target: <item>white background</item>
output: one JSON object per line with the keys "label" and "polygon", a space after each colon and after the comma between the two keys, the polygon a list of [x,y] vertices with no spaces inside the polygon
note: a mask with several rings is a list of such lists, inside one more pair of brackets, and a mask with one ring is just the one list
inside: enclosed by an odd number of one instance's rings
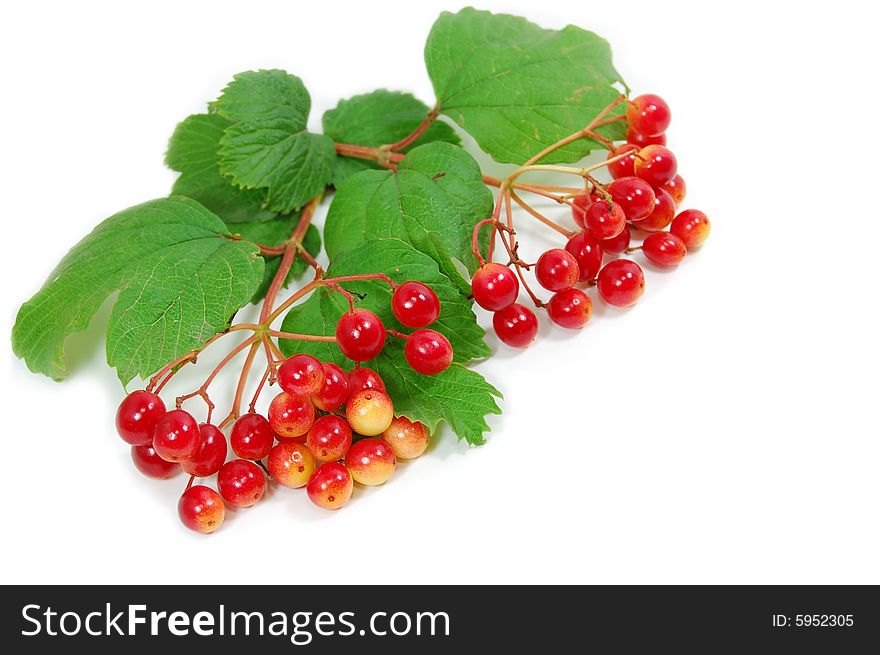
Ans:
{"label": "white background", "polygon": [[[711,240],[673,273],[649,270],[646,297],[630,312],[598,308],[590,325],[577,335],[542,325],[540,339],[524,353],[491,344],[499,354],[476,367],[505,393],[504,416],[493,418],[488,446],[468,450],[444,430],[427,456],[404,466],[384,488],[358,492],[349,507],[333,514],[312,507],[302,492],[279,490],[253,509],[231,512],[221,531],[207,538],[187,531],[177,522],[176,499],[186,479],[155,483],[138,475],[112,425],[122,389],[104,362],[101,324],[68,342],[73,375],[62,385],[32,374],[5,348],[3,366],[1,582],[209,583],[574,582],[605,583],[880,583],[878,400],[877,238],[878,234],[876,24],[863,3],[792,3],[524,2],[509,0],[480,6],[525,15],[548,28],[574,23],[598,32],[613,44],[616,66],[635,92],[659,92],[674,108],[670,139],[689,187],[688,205],[706,210],[714,223]],[[339,98],[383,86],[413,91],[430,104],[433,98],[421,57],[424,40],[439,9],[458,9],[456,2],[19,2],[5,8],[0,30],[3,221],[3,330],[8,336],[19,304],[35,293],[58,259],[100,220],[123,208],[167,193],[174,175],[162,166],[166,140],[179,120],[202,109],[237,71],[278,66],[302,76],[313,97],[312,127]],[[524,227],[533,254],[553,242],[549,235]],[[217,386],[217,399],[231,391],[224,381]]]}

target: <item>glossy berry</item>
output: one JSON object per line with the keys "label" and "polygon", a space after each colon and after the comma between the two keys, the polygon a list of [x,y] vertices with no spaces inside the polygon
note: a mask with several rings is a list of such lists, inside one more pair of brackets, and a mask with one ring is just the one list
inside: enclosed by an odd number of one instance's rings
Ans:
{"label": "glossy berry", "polygon": [[655,202],[655,194],[652,187],[642,179],[635,177],[624,177],[613,181],[607,188],[613,199],[620,206],[628,220],[637,221],[645,218],[652,212]]}
{"label": "glossy berry", "polygon": [[621,307],[627,307],[636,303],[643,294],[645,286],[644,273],[639,265],[629,259],[619,259],[608,263],[600,272],[597,281],[597,290],[604,301],[610,305]]}
{"label": "glossy berry", "polygon": [[401,324],[410,328],[421,328],[429,326],[436,321],[440,313],[440,302],[436,293],[428,286],[416,281],[408,281],[399,286],[393,294],[391,304],[394,315]]}
{"label": "glossy berry", "polygon": [[660,186],[674,179],[677,173],[677,161],[671,150],[662,145],[653,145],[643,148],[639,153],[639,158],[634,165],[635,175],[639,178],[644,180],[654,187]]}
{"label": "glossy berry", "polygon": [[217,473],[226,460],[228,448],[225,436],[215,425],[202,423],[199,427],[200,437],[199,445],[191,457],[181,463],[181,467],[187,474],[198,477],[208,477]]}
{"label": "glossy berry", "polygon": [[158,395],[147,391],[140,390],[128,394],[119,406],[116,416],[116,429],[121,438],[127,443],[134,446],[146,445],[152,442],[155,426],[166,412],[165,404]]}
{"label": "glossy berry", "polygon": [[627,120],[630,127],[637,132],[647,136],[654,136],[664,133],[669,127],[671,120],[671,113],[668,105],[661,97],[654,94],[643,94],[632,100],[627,110]]}
{"label": "glossy berry", "polygon": [[639,146],[628,143],[624,143],[619,146],[609,153],[607,159],[611,159],[629,152],[629,156],[614,162],[608,164],[608,170],[613,179],[635,175],[634,169],[634,165],[640,150]]}
{"label": "glossy berry", "polygon": [[303,444],[288,440],[276,444],[270,451],[267,462],[267,467],[270,473],[277,483],[288,488],[299,488],[306,485],[315,469],[316,463],[311,451]]}
{"label": "glossy berry", "polygon": [[[261,415],[253,413],[249,413],[241,416],[235,423],[230,433],[230,445],[234,453],[239,457],[245,459],[257,460],[266,457],[274,442],[275,434],[269,421]],[[270,406],[270,416],[272,411]]]}
{"label": "glossy berry", "polygon": [[567,329],[577,329],[583,327],[590,319],[592,312],[592,301],[585,293],[578,289],[566,289],[553,295],[547,305],[548,316],[556,324]]}
{"label": "glossy berry", "polygon": [[667,145],[667,138],[665,133],[653,136],[646,136],[630,128],[627,130],[626,139],[627,143],[635,145],[641,148],[650,145]]}
{"label": "glossy berry", "polygon": [[609,203],[603,199],[591,204],[585,215],[585,229],[588,235],[598,241],[612,238],[621,233],[626,225],[626,217],[620,205],[615,202]]}
{"label": "glossy berry", "polygon": [[401,459],[413,459],[424,453],[429,443],[429,433],[427,429],[422,423],[411,421],[405,417],[395,417],[389,427],[382,433],[381,437],[391,448],[396,458]]}
{"label": "glossy berry", "polygon": [[170,462],[179,462],[191,457],[197,448],[200,436],[199,427],[196,421],[187,411],[176,409],[167,413],[159,419],[154,430],[153,441],[153,446],[157,454],[163,459]]}
{"label": "glossy berry", "polygon": [[495,262],[489,262],[480,267],[473,276],[472,283],[472,293],[475,301],[483,308],[490,311],[496,311],[510,305],[515,302],[519,292],[519,282],[515,273],[506,266]]}
{"label": "glossy berry", "polygon": [[683,201],[686,195],[687,186],[681,175],[676,175],[674,178],[660,187],[661,188],[668,192],[674,201],[676,206],[680,205]]}
{"label": "glossy berry", "polygon": [[520,304],[516,303],[495,313],[493,317],[493,327],[499,339],[508,346],[520,348],[525,348],[535,339],[538,329],[538,322],[534,313],[528,308]]}
{"label": "glossy berry", "polygon": [[571,238],[566,244],[565,249],[574,256],[578,266],[579,272],[579,281],[583,282],[595,278],[601,266],[603,257],[603,252],[598,242],[587,234],[583,232]]}
{"label": "glossy berry", "polygon": [[573,219],[579,228],[583,229],[584,225],[584,215],[586,210],[590,205],[592,201],[591,197],[587,193],[583,193],[574,197],[571,201],[571,210]]}
{"label": "glossy berry", "polygon": [[368,368],[362,367],[358,367],[349,372],[348,377],[350,388],[350,396],[364,389],[376,389],[384,392],[386,389],[385,385],[379,374]]}
{"label": "glossy berry", "polygon": [[694,209],[690,209],[682,212],[673,219],[669,231],[679,237],[684,243],[688,251],[692,251],[702,245],[709,236],[711,229],[711,225],[708,218],[704,212]]}
{"label": "glossy berry", "polygon": [[131,446],[131,458],[136,468],[145,476],[156,479],[167,479],[175,475],[180,472],[181,468],[179,463],[166,461],[159,456],[151,444]]}
{"label": "glossy berry", "polygon": [[[540,285],[549,291],[556,291],[572,287],[578,282],[580,274],[579,267],[574,255],[564,249],[555,248],[545,252],[539,257],[535,269],[535,276]],[[589,213],[594,205],[586,211]]]}
{"label": "glossy berry", "polygon": [[655,189],[655,204],[654,208],[647,218],[641,220],[633,224],[637,228],[649,232],[657,232],[666,228],[672,221],[675,215],[675,204],[670,194],[661,188]]}
{"label": "glossy berry", "polygon": [[674,267],[681,263],[687,253],[687,250],[684,243],[679,237],[674,234],[666,232],[660,232],[648,235],[643,242],[642,249],[647,259],[658,266],[665,267]]}
{"label": "glossy berry", "polygon": [[324,509],[333,510],[343,507],[350,499],[353,489],[353,481],[348,469],[342,464],[331,462],[319,466],[313,474],[307,486],[307,493],[310,500],[316,505]]}
{"label": "glossy berry", "polygon": [[336,329],[337,343],[343,355],[357,362],[362,362],[370,360],[377,356],[384,346],[386,335],[385,327],[377,315],[367,309],[357,309],[347,312],[339,319]]}
{"label": "glossy berry", "polygon": [[305,444],[315,459],[320,462],[338,461],[345,456],[352,444],[352,430],[346,420],[336,415],[327,415],[318,419],[308,432]]}
{"label": "glossy berry", "polygon": [[447,369],[453,361],[453,349],[449,341],[443,334],[431,329],[421,329],[408,336],[404,349],[404,353],[408,363],[413,370],[423,375],[436,375]]}
{"label": "glossy berry", "polygon": [[185,490],[178,502],[178,514],[181,521],[187,528],[205,534],[212,533],[221,526],[225,517],[225,506],[222,498],[215,490],[203,485],[194,485]]}
{"label": "glossy berry", "polygon": [[340,367],[335,364],[329,363],[323,363],[322,365],[324,372],[324,383],[321,390],[316,394],[312,396],[312,401],[319,410],[325,411],[329,411],[337,409],[345,403],[350,393],[350,389],[348,376]]}
{"label": "glossy berry", "polygon": [[629,246],[631,239],[631,232],[629,226],[625,226],[621,233],[611,239],[607,239],[600,242],[601,249],[605,252],[615,254],[623,253]]}
{"label": "glossy berry", "polygon": [[393,403],[385,392],[374,389],[364,389],[351,396],[346,407],[346,417],[352,429],[359,434],[366,436],[375,436],[382,433],[389,427],[394,416]]}
{"label": "glossy berry", "polygon": [[282,390],[295,396],[307,398],[319,393],[323,387],[325,380],[324,368],[319,360],[307,354],[296,354],[287,359],[279,368],[277,372],[277,380]]}
{"label": "glossy berry", "polygon": [[243,508],[252,506],[262,498],[266,489],[266,479],[262,469],[251,461],[240,459],[235,459],[223,465],[217,475],[217,483],[219,491],[224,500],[232,507]]}
{"label": "glossy berry", "polygon": [[345,465],[354,481],[364,485],[373,486],[382,484],[388,480],[394,472],[396,467],[396,458],[392,449],[385,441],[375,438],[367,438],[356,442],[351,448],[345,460]]}
{"label": "glossy berry", "polygon": [[[281,438],[296,438],[304,436],[315,422],[316,414],[314,404],[307,398],[303,398],[282,392],[271,401],[268,412],[268,418],[271,430]],[[268,450],[271,446],[271,441],[265,451],[268,455]],[[252,458],[247,459],[262,459],[260,458]]]}

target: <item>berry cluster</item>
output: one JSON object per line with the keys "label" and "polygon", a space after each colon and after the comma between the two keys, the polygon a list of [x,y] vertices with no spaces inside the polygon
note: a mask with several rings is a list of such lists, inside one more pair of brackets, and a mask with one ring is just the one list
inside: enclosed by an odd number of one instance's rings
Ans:
{"label": "berry cluster", "polygon": [[[393,331],[394,336],[405,339],[404,353],[407,361],[412,369],[424,375],[435,375],[447,369],[453,360],[453,349],[447,338],[442,334],[427,327],[436,321],[440,313],[440,302],[438,296],[428,285],[415,281],[410,281],[394,286],[391,307],[395,318],[403,325],[417,330],[408,336]],[[379,317],[370,310],[353,307],[339,319],[336,328],[336,341],[342,353],[348,358],[359,363],[368,361],[377,356],[384,346],[387,330]]]}
{"label": "berry cluster", "polygon": [[[393,403],[379,374],[367,368],[357,367],[347,374],[340,367],[300,353],[285,360],[277,370],[277,381],[282,391],[273,398],[266,417],[252,411],[235,420],[227,440],[220,428],[209,423],[198,424],[193,415],[179,408],[168,411],[159,395],[143,390],[130,393],[120,404],[115,422],[120,437],[130,445],[135,467],[150,478],[167,479],[183,471],[192,477],[178,503],[178,514],[185,527],[208,534],[221,526],[227,507],[244,508],[255,504],[265,495],[269,478],[281,487],[306,488],[309,499],[320,508],[339,509],[349,501],[356,483],[370,486],[383,484],[395,471],[397,459],[412,459],[422,454],[428,446],[429,433],[423,424],[394,416]],[[194,479],[216,476],[216,490],[204,484],[192,485]],[[229,447],[236,458],[227,461]]]}
{"label": "berry cluster", "polygon": [[[565,196],[542,194],[569,205],[579,230],[572,234],[538,215],[541,219],[566,235],[568,240],[564,247],[549,249],[532,265],[518,259],[509,207],[511,197],[534,215],[538,214],[503,186],[494,218],[487,220],[500,235],[510,257],[509,263],[483,262],[472,278],[472,296],[480,306],[493,313],[493,327],[500,340],[511,347],[527,347],[537,335],[538,321],[536,313],[518,301],[521,282],[526,285],[523,270],[532,270],[539,285],[553,294],[547,302],[542,301],[525,285],[535,305],[546,310],[552,322],[564,328],[575,329],[583,327],[592,315],[592,300],[581,287],[595,287],[600,298],[610,306],[627,307],[634,305],[644,293],[645,277],[642,267],[633,260],[615,256],[640,250],[650,263],[661,268],[672,268],[681,263],[688,251],[698,248],[709,237],[710,225],[707,215],[693,208],[675,214],[686,193],[685,180],[679,175],[676,157],[666,146],[666,132],[671,120],[671,113],[666,102],[657,95],[644,94],[627,103],[627,142],[616,146],[606,141],[609,153],[605,163],[613,180],[604,185],[588,174],[594,169],[564,169],[560,167],[524,166],[520,171],[546,169],[582,174],[587,189]],[[499,221],[500,207],[505,200],[508,204],[508,224]],[[630,246],[634,236],[643,238],[640,246]],[[523,190],[535,190],[523,184]]]}

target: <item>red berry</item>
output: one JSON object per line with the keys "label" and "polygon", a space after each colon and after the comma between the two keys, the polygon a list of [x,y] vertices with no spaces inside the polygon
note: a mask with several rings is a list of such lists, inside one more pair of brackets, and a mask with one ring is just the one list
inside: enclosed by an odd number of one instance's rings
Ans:
{"label": "red berry", "polygon": [[265,476],[261,468],[251,461],[239,459],[225,463],[218,472],[217,481],[219,491],[224,500],[233,507],[240,508],[250,507],[262,498],[266,489],[266,481]]}
{"label": "red berry", "polygon": [[148,445],[152,442],[155,426],[166,412],[165,404],[157,394],[141,390],[130,393],[120,404],[116,416],[116,424],[117,432],[124,441],[134,446]]}
{"label": "red berry", "polygon": [[399,286],[395,291],[392,297],[392,311],[399,322],[403,325],[410,328],[423,328],[435,322],[440,315],[440,302],[436,293],[428,286],[416,281],[408,281]]}
{"label": "red berry", "polygon": [[359,434],[366,436],[375,436],[385,431],[390,425],[394,416],[393,404],[390,398],[385,392],[374,389],[364,389],[350,397],[346,407],[346,417],[352,429]]}
{"label": "red berry", "polygon": [[165,414],[157,423],[154,431],[153,446],[157,454],[163,459],[170,462],[178,462],[188,459],[197,449],[200,437],[199,427],[196,421],[187,411],[176,409]]}
{"label": "red berry", "polygon": [[225,436],[215,425],[202,423],[199,427],[200,435],[199,446],[190,458],[182,462],[181,466],[187,474],[198,477],[208,477],[216,473],[226,460],[227,452],[227,444]]}
{"label": "red berry", "polygon": [[352,430],[346,420],[336,415],[328,415],[318,419],[308,432],[306,439],[306,445],[316,461],[322,462],[337,461],[345,456],[352,444]]}
{"label": "red berry", "polygon": [[572,198],[571,203],[571,210],[573,219],[579,228],[583,229],[584,225],[584,215],[586,210],[590,205],[592,201],[591,197],[587,193],[583,193]]}
{"label": "red berry", "polygon": [[599,241],[612,238],[621,233],[626,225],[626,217],[620,205],[615,202],[608,203],[607,201],[601,200],[592,204],[585,214],[585,230],[592,238]]}
{"label": "red berry", "polygon": [[325,382],[325,373],[321,362],[314,357],[306,354],[296,354],[287,359],[279,368],[277,372],[277,380],[282,390],[295,396],[308,398],[320,392]]}
{"label": "red berry", "polygon": [[512,347],[525,348],[535,339],[538,329],[538,322],[536,316],[530,309],[520,304],[516,303],[495,313],[493,317],[493,326],[497,335],[502,342]]}
{"label": "red berry", "polygon": [[330,510],[341,508],[347,503],[351,496],[353,489],[353,481],[348,469],[342,464],[331,462],[319,466],[312,475],[307,487],[307,493],[310,500],[319,507]]}
{"label": "red berry", "polygon": [[515,273],[506,266],[493,262],[489,262],[480,267],[473,276],[472,283],[472,293],[475,301],[483,308],[490,311],[497,311],[514,303],[519,293],[519,282]]}
{"label": "red berry", "polygon": [[654,208],[648,217],[633,224],[636,228],[649,232],[657,232],[666,228],[673,220],[675,213],[675,204],[670,194],[660,187],[654,191],[656,199]]}
{"label": "red berry", "polygon": [[131,446],[131,457],[136,468],[143,474],[148,477],[156,479],[167,479],[177,474],[181,470],[180,463],[166,461],[159,456],[151,444]]}
{"label": "red berry", "polygon": [[587,234],[582,232],[571,238],[566,244],[565,249],[574,256],[578,266],[579,272],[579,280],[582,282],[593,279],[596,275],[601,267],[603,256],[603,252],[598,242]]}
{"label": "red berry", "polygon": [[646,257],[653,263],[662,267],[673,267],[679,265],[688,252],[683,241],[677,235],[666,232],[659,232],[651,234],[643,240],[642,249]]}
{"label": "red berry", "polygon": [[352,446],[345,459],[345,465],[355,482],[370,486],[380,485],[387,481],[395,471],[396,465],[396,458],[390,445],[381,439],[373,438],[367,438],[357,442]]}
{"label": "red berry", "polygon": [[708,237],[711,230],[711,225],[708,218],[704,212],[694,209],[690,209],[682,212],[673,219],[669,231],[679,237],[684,243],[688,251],[692,251],[702,245]]}
{"label": "red berry", "polygon": [[627,157],[608,164],[608,169],[613,179],[635,175],[634,170],[634,164],[640,149],[639,146],[628,143],[625,143],[620,145],[608,154],[607,160],[627,153],[631,153]]}
{"label": "red berry", "polygon": [[221,497],[215,490],[203,485],[194,485],[185,490],[179,500],[178,507],[178,514],[181,521],[187,528],[202,533],[208,534],[218,529],[223,522],[225,515],[225,506]]}
{"label": "red berry", "polygon": [[[556,291],[574,286],[578,281],[580,273],[577,261],[573,254],[564,249],[554,248],[543,253],[538,259],[535,271],[536,278],[540,285],[549,291]],[[592,205],[588,211],[592,209]]]}
{"label": "red berry", "polygon": [[624,177],[613,181],[607,188],[613,199],[620,206],[628,220],[637,221],[646,218],[654,208],[655,196],[653,189],[646,181],[636,177]]}
{"label": "red berry", "polygon": [[362,362],[370,360],[377,356],[384,346],[386,335],[385,327],[377,315],[367,309],[357,309],[347,312],[340,318],[336,328],[337,343],[343,355],[357,362]]}
{"label": "red berry", "polygon": [[611,239],[607,239],[600,242],[601,249],[607,253],[619,254],[624,252],[629,246],[631,238],[631,233],[629,226],[625,226],[621,233]]}
{"label": "red berry", "polygon": [[[259,414],[249,413],[240,417],[234,424],[230,434],[230,444],[233,451],[238,457],[245,459],[258,460],[266,457],[275,440],[275,432],[267,419]],[[270,417],[272,411],[270,406]]]}
{"label": "red berry", "polygon": [[592,302],[586,294],[578,289],[568,289],[556,293],[551,298],[547,306],[548,315],[554,323],[564,328],[575,329],[583,327],[590,319],[592,312]]}
{"label": "red berry", "polygon": [[681,175],[676,175],[673,179],[661,186],[661,188],[668,192],[674,201],[676,206],[680,205],[683,201],[686,195],[686,184]]}
{"label": "red berry", "polygon": [[384,392],[386,389],[385,385],[379,374],[368,368],[362,367],[358,367],[349,372],[348,377],[351,396],[364,389],[376,389]]}
{"label": "red berry", "polygon": [[337,365],[330,363],[322,363],[325,379],[321,390],[316,394],[311,397],[314,404],[319,410],[326,411],[331,411],[336,409],[345,403],[348,398],[350,392],[349,379],[345,372]]}
{"label": "red berry", "polygon": [[672,180],[677,175],[677,161],[671,150],[662,145],[653,145],[643,148],[639,153],[639,157],[634,165],[635,175],[639,178],[644,180],[654,187],[660,186]]}
{"label": "red berry", "polygon": [[316,465],[314,457],[306,445],[288,440],[276,444],[269,453],[267,465],[268,470],[277,483],[288,488],[299,488],[306,485],[315,469]]}
{"label": "red berry", "polygon": [[654,136],[647,136],[642,134],[631,128],[629,128],[626,135],[626,141],[641,148],[650,145],[666,145],[667,141],[667,138],[665,133]]}
{"label": "red berry", "polygon": [[635,304],[643,294],[645,286],[644,273],[637,263],[626,259],[619,259],[608,263],[600,272],[597,281],[597,288],[600,295],[605,302],[611,305],[619,307],[626,307]]}
{"label": "red berry", "polygon": [[408,336],[405,344],[404,353],[408,363],[413,370],[423,375],[436,375],[447,369],[453,361],[453,349],[449,341],[442,333],[429,329],[421,329]]}
{"label": "red berry", "polygon": [[[297,438],[306,434],[315,421],[316,414],[314,405],[309,399],[295,396],[282,391],[271,401],[268,412],[268,421],[273,432],[282,438]],[[272,445],[272,441],[269,441],[264,454],[260,457],[246,457],[250,459],[260,459],[267,454]]]}
{"label": "red berry", "polygon": [[630,127],[634,130],[646,136],[654,136],[664,133],[667,129],[671,121],[671,113],[667,104],[661,97],[654,94],[643,94],[633,100],[627,110],[627,120]]}
{"label": "red berry", "polygon": [[421,455],[427,448],[429,441],[429,434],[427,429],[422,423],[411,421],[405,417],[395,417],[390,425],[382,434],[382,438],[391,448],[396,458],[403,459],[412,459]]}

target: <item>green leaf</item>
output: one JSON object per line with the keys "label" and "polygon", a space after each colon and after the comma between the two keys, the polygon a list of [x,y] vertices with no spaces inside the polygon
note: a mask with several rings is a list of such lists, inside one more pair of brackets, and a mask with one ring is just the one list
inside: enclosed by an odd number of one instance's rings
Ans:
{"label": "green leaf", "polygon": [[299,78],[279,70],[263,70],[242,73],[236,76],[213,106],[213,110],[234,123],[225,129],[220,148],[220,172],[229,176],[236,185],[246,189],[265,189],[269,209],[281,213],[287,213],[300,208],[317,195],[331,182],[336,158],[334,143],[329,137],[308,132],[306,127],[310,106],[309,95]]}
{"label": "green leaf", "polygon": [[12,334],[13,348],[31,370],[59,379],[65,378],[64,343],[68,335],[85,330],[95,313],[111,293],[120,291],[110,317],[107,335],[107,359],[124,385],[136,376],[144,377],[199,346],[226,327],[236,311],[247,303],[262,279],[264,263],[253,243],[229,240],[225,225],[218,217],[193,200],[181,196],[151,201],[123,211],[103,221],[64,257],[41,290],[20,308]]}
{"label": "green leaf", "polygon": [[400,163],[396,172],[367,170],[353,176],[340,185],[329,208],[324,230],[325,246],[332,263],[341,253],[359,246],[367,238],[400,238],[432,257],[440,265],[440,270],[456,284],[462,292],[469,293],[469,284],[458,271],[452,259],[459,259],[472,273],[478,264],[471,250],[472,229],[477,222],[491,215],[493,204],[492,194],[484,185],[479,165],[461,147],[439,142],[416,147]]}
{"label": "green leaf", "polygon": [[[624,82],[613,66],[609,44],[594,33],[572,26],[559,30],[546,30],[522,18],[465,8],[457,14],[443,13],[434,24],[426,44],[425,60],[441,111],[474,137],[482,148],[499,162],[521,163],[551,144],[584,127],[621,93],[611,85]],[[598,146],[595,141],[581,139],[547,156],[545,163],[576,161]],[[622,123],[614,123],[599,130],[611,139],[623,138],[625,129]],[[621,105],[615,113],[620,115],[625,110]]]}
{"label": "green leaf", "polygon": [[[299,218],[299,213],[288,214],[266,222],[228,225],[229,230],[243,239],[250,242],[267,246],[279,246],[289,238],[295,227]],[[255,304],[264,298],[280,264],[281,257],[268,257],[266,261],[263,281],[250,301]],[[304,247],[313,257],[317,257],[321,248],[321,239],[319,231],[314,225],[310,225],[302,241]],[[300,278],[309,268],[308,263],[301,257],[297,257],[293,262],[284,283],[285,289],[290,281]]]}
{"label": "green leaf", "polygon": [[264,190],[246,190],[235,187],[229,179],[221,175],[218,162],[220,142],[225,130],[233,123],[217,114],[193,114],[179,124],[171,137],[166,155],[166,164],[172,169],[181,173],[172,189],[172,194],[186,196],[195,199],[228,223],[236,223],[252,221],[268,221],[277,214],[264,208],[265,194]]}
{"label": "green leaf", "polygon": [[[433,431],[441,420],[446,420],[458,436],[473,444],[483,443],[482,435],[488,428],[484,416],[500,412],[494,397],[501,395],[478,374],[458,363],[476,357],[487,356],[489,352],[482,339],[484,333],[477,324],[470,304],[442,274],[433,260],[398,239],[369,240],[358,248],[342,255],[330,268],[327,277],[383,272],[399,283],[413,278],[430,284],[441,299],[441,316],[432,327],[445,334],[454,347],[456,363],[438,376],[424,376],[413,371],[405,360],[401,341],[391,336],[382,354],[367,364],[381,375],[394,402],[396,413],[424,423]],[[332,336],[339,318],[348,308],[347,301],[338,293],[328,289],[315,291],[307,301],[293,307],[284,318],[283,331]],[[389,328],[405,331],[390,311],[390,290],[382,282],[358,281],[343,286],[366,296],[356,304],[376,312]],[[334,343],[282,340],[279,346],[286,355],[305,352],[348,368],[352,366]]]}
{"label": "green leaf", "polygon": [[[356,96],[339,102],[337,107],[326,112],[323,117],[324,133],[336,142],[372,147],[393,144],[405,138],[417,128],[430,111],[429,107],[410,94],[379,89],[370,93]],[[436,121],[413,144],[403,151],[407,152],[418,145],[438,141],[460,144],[460,137],[448,123]],[[380,168],[377,163],[348,157],[337,157],[333,182],[336,187],[350,176],[362,170]]]}

